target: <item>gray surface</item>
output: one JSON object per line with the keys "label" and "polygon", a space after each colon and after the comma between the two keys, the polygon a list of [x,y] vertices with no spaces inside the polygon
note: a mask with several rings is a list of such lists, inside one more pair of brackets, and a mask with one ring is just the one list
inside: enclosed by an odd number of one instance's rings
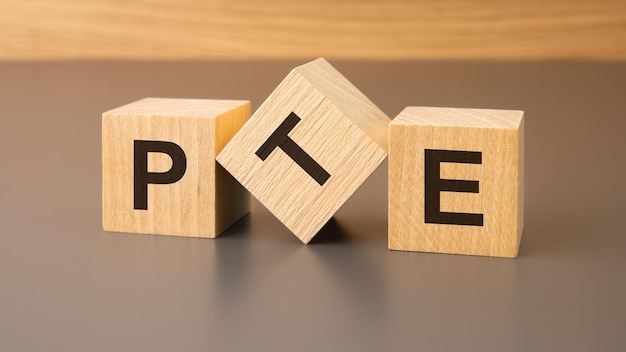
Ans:
{"label": "gray surface", "polygon": [[333,63],[392,118],[406,105],[526,109],[526,222],[518,260],[449,255],[393,252],[386,248],[386,163],[381,166],[309,246],[303,245],[264,208],[255,201],[250,215],[216,240],[108,233],[101,230],[100,140],[100,113],[144,96],[251,99],[255,109],[296,63],[98,63],[0,64],[0,351],[222,351],[429,350],[525,351],[546,350],[623,350],[626,316],[625,156],[626,64],[377,63]]}

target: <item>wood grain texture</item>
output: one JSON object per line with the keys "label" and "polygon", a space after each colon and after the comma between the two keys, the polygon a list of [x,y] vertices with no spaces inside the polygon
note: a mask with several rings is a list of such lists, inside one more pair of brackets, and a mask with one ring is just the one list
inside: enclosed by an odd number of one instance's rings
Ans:
{"label": "wood grain texture", "polygon": [[0,60],[99,59],[166,60],[193,59],[304,59],[322,56],[346,59],[495,59],[626,60],[626,2],[622,0],[527,0],[446,0],[442,1],[422,0],[395,1],[359,0],[328,0],[305,2],[278,0],[261,1],[247,0],[238,1],[152,0],[138,1],[104,0],[83,1],[75,0],[0,0]]}
{"label": "wood grain texture", "polygon": [[[103,217],[103,228],[108,231],[214,238],[249,211],[249,193],[215,162],[216,155],[250,116],[250,103],[245,101],[148,98],[105,112],[102,117]],[[169,184],[148,184],[148,210],[134,210],[134,140],[147,140],[171,142],[180,146],[186,155],[187,165],[185,173],[177,182]],[[165,172],[172,167],[172,158],[164,153],[148,153],[148,172]]]}
{"label": "wood grain texture", "polygon": [[[389,133],[389,248],[398,250],[508,257],[517,257],[523,229],[524,187],[524,146],[523,111],[408,107],[391,122]],[[448,180],[478,181],[478,193],[457,192],[439,192],[440,202],[439,212],[482,214],[484,221],[482,226],[435,223],[426,223],[425,214],[425,149],[478,152],[482,153],[482,162],[478,164],[451,162],[442,162],[439,177]]]}
{"label": "wood grain texture", "polygon": [[[386,157],[388,117],[327,62],[322,58],[293,69],[218,156],[217,160],[304,243],[308,243],[322,227]],[[264,161],[256,153],[292,112],[302,119],[287,135],[331,175],[324,184],[320,184],[281,148],[274,149]]]}

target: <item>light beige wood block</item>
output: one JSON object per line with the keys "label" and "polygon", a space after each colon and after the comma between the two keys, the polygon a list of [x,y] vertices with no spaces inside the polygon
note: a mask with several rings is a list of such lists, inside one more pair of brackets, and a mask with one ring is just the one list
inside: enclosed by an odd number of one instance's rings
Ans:
{"label": "light beige wood block", "polygon": [[389,125],[389,248],[398,250],[507,257],[517,257],[523,230],[524,209],[524,127],[522,111],[415,107],[407,107]]}
{"label": "light beige wood block", "polygon": [[249,193],[214,160],[216,156],[250,116],[250,105],[249,101],[148,98],[105,112],[102,117],[102,156],[103,228],[108,231],[214,238],[249,211]]}
{"label": "light beige wood block", "polygon": [[318,59],[292,70],[218,156],[217,160],[304,243],[308,243],[323,226],[386,157],[389,118],[324,59]]}

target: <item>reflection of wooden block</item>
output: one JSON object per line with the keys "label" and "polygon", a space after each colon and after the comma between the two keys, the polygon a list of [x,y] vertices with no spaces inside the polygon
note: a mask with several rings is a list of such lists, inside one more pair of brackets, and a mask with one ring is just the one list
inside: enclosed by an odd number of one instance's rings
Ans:
{"label": "reflection of wooden block", "polygon": [[308,243],[321,228],[386,157],[389,118],[325,60],[319,59],[296,68],[287,76],[218,156],[217,160],[298,237],[303,243]]}
{"label": "reflection of wooden block", "polygon": [[169,99],[148,98],[103,113],[102,123],[103,211],[103,226],[106,231],[128,232],[213,238],[249,211],[249,194],[229,174],[214,161],[216,156],[250,115],[250,103],[245,101]]}
{"label": "reflection of wooden block", "polygon": [[408,107],[391,122],[389,137],[389,249],[506,257],[517,257],[523,228],[524,170],[524,145],[523,112],[519,111]]}

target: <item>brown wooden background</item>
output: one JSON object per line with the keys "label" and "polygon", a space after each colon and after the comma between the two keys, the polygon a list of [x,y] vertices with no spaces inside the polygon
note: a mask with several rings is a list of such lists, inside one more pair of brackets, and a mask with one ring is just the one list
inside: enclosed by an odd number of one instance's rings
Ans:
{"label": "brown wooden background", "polygon": [[71,59],[191,60],[303,59],[321,56],[338,59],[410,59],[567,60],[622,61],[626,60],[626,0],[557,0],[551,1],[529,0],[423,0],[394,1],[350,0],[295,1],[211,0],[146,0],[132,1],[110,0],[0,0],[0,60],[60,60]]}

